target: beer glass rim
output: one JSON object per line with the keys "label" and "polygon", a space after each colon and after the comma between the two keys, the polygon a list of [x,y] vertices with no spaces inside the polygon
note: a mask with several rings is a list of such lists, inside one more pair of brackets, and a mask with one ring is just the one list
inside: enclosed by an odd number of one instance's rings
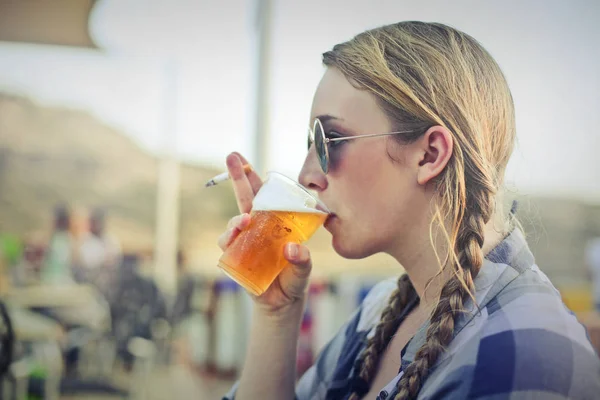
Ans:
{"label": "beer glass rim", "polygon": [[329,215],[330,211],[328,208],[318,197],[297,181],[282,173],[277,171],[269,170],[271,171],[267,171],[267,180],[271,175],[276,175],[282,178],[289,183],[300,189],[306,193],[310,197],[315,200],[317,204],[315,210],[323,212]]}

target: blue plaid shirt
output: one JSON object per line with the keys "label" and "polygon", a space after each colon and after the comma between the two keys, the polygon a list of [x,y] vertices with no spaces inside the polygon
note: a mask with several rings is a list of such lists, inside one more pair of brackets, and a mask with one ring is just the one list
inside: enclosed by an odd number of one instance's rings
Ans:
{"label": "blue plaid shirt", "polygon": [[[469,311],[456,322],[454,338],[426,380],[419,394],[420,399],[600,399],[600,360],[589,342],[585,329],[564,305],[558,292],[537,265],[520,230],[516,229],[487,256],[481,269],[475,280],[475,296],[480,312],[471,301],[465,305]],[[296,396],[298,400],[347,399],[356,384],[354,363],[364,347],[366,338],[373,334],[381,313],[396,285],[396,279],[389,279],[375,286],[352,317],[322,351],[314,365],[304,374],[297,387]],[[428,322],[421,327],[402,352],[400,373],[380,391],[377,400],[392,399],[396,393],[395,386],[425,340]],[[235,386],[224,399],[233,399]]]}

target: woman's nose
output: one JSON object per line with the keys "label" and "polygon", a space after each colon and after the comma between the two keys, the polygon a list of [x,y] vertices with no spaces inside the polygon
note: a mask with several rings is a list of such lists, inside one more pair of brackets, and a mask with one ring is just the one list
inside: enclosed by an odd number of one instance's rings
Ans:
{"label": "woman's nose", "polygon": [[300,183],[304,186],[312,190],[319,192],[325,190],[327,187],[327,179],[321,168],[317,158],[315,147],[313,145],[309,150],[298,178]]}

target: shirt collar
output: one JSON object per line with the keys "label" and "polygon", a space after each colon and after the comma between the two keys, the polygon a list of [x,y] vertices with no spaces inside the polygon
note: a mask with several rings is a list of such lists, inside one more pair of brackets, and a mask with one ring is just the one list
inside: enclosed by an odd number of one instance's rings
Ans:
{"label": "shirt collar", "polygon": [[[475,296],[479,309],[483,308],[493,299],[511,282],[534,264],[534,258],[520,229],[516,228],[484,258],[483,265],[474,281],[475,289]],[[425,342],[427,330],[431,321],[426,321],[408,343],[402,359],[402,371],[414,360],[416,353]],[[473,312],[463,314],[465,317],[458,320],[455,326],[454,337],[477,315],[477,308],[470,299],[464,307]]]}

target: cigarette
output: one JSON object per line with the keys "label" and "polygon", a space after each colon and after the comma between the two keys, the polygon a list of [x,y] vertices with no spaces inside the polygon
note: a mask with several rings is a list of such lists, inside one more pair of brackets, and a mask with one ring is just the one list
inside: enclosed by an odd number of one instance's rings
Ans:
{"label": "cigarette", "polygon": [[[231,177],[228,172],[224,172],[224,173],[218,175],[214,177],[205,184],[205,187],[209,187],[214,186],[220,183],[230,179]],[[247,164],[243,166],[243,167],[245,174],[249,173],[252,169],[253,168],[249,165]]]}

